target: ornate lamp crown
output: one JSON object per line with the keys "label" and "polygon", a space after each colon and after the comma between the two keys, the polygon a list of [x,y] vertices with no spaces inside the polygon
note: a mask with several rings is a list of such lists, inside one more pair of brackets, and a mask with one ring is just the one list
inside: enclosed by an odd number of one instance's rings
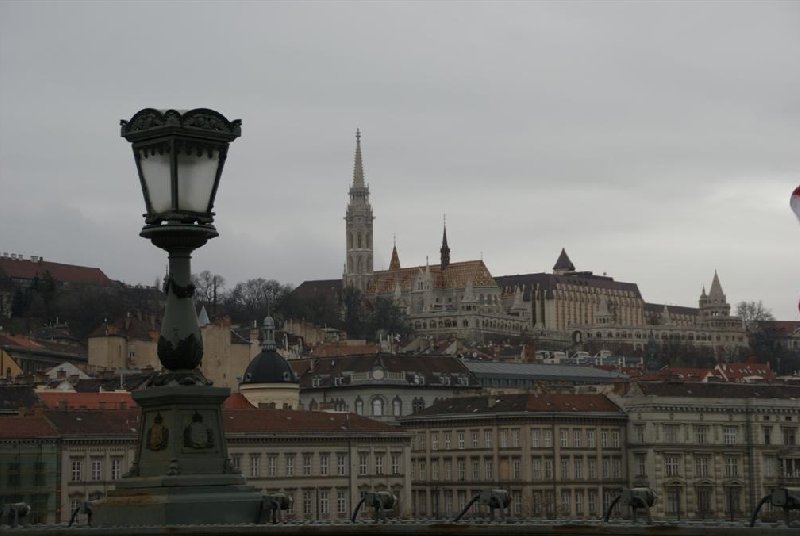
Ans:
{"label": "ornate lamp crown", "polygon": [[147,209],[146,220],[148,224],[159,224],[165,221],[208,224],[213,221],[213,204],[227,153],[228,144],[241,135],[241,120],[230,121],[214,110],[200,108],[187,111],[169,110],[164,111],[148,108],[137,112],[129,121],[121,120],[121,136],[131,142]]}

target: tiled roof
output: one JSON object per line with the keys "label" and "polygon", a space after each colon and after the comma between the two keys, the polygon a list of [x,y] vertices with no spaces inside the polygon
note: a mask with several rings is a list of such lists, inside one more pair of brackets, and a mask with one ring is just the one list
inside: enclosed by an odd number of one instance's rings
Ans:
{"label": "tiled roof", "polygon": [[0,413],[15,413],[21,408],[30,408],[36,405],[38,402],[33,386],[27,385],[0,385]]}
{"label": "tiled roof", "polygon": [[541,394],[518,394],[455,398],[451,398],[439,401],[406,419],[436,415],[463,415],[509,413],[581,413],[594,412],[623,414],[621,409],[603,395],[597,394],[568,394],[545,393]]}
{"label": "tiled roof", "polygon": [[110,323],[106,322],[100,325],[91,332],[89,336],[91,338],[95,337],[114,336],[123,337],[129,340],[157,341],[159,334],[157,328],[149,323],[134,317],[115,320],[115,321]]}
{"label": "tiled roof", "polygon": [[[319,379],[319,387],[329,387],[334,384],[333,377],[340,377],[348,381],[348,374],[368,372],[379,366],[389,373],[403,373],[401,380],[390,379],[389,375],[383,380],[373,380],[377,384],[384,382],[396,385],[398,382],[416,386],[413,375],[424,377],[426,385],[442,385],[440,381],[443,376],[456,375],[468,378],[469,386],[478,386],[477,380],[459,359],[449,356],[404,356],[384,354],[377,354],[368,356],[353,356],[330,358],[317,358],[294,360],[288,361],[300,379],[301,389],[312,389],[312,377]],[[457,381],[453,380],[448,385],[456,385]],[[350,384],[345,382],[345,386]]]}
{"label": "tiled roof", "polygon": [[[431,273],[433,288],[440,289],[458,289],[465,288],[468,282],[472,282],[474,288],[490,288],[497,287],[497,284],[482,260],[451,262],[443,272],[440,265],[432,265],[428,267]],[[368,291],[381,294],[394,292],[398,282],[402,292],[409,292],[413,290],[413,284],[418,274],[425,272],[427,266],[418,266],[375,272]]]}
{"label": "tiled roof", "polygon": [[62,436],[128,436],[133,438],[137,435],[140,413],[140,409],[103,411],[93,410],[74,410],[65,411],[48,410],[44,414]]}
{"label": "tiled roof", "polygon": [[653,314],[662,314],[665,306],[670,314],[675,314],[695,316],[699,316],[699,308],[681,306],[651,303],[646,302],[644,307],[646,313]]}
{"label": "tiled roof", "polygon": [[328,296],[332,296],[338,298],[342,288],[342,279],[328,279],[326,280],[316,280],[304,281],[292,291],[292,295],[302,299],[305,299],[321,295]]}
{"label": "tiled roof", "polygon": [[772,399],[800,399],[800,386],[751,384],[723,383],[699,383],[691,382],[687,383],[669,382],[639,382],[638,387],[644,395],[649,396],[700,398],[749,398]]}
{"label": "tiled roof", "polygon": [[73,386],[75,391],[82,393],[94,393],[102,391],[114,391],[120,389],[120,380],[122,383],[122,389],[129,391],[137,389],[154,374],[152,373],[135,373],[123,374],[122,381],[118,375],[111,378],[99,378],[79,379]]}
{"label": "tiled roof", "polygon": [[775,374],[771,369],[768,363],[719,363],[715,369],[725,378],[729,381],[737,381],[748,377],[759,376],[767,380],[776,378]]}
{"label": "tiled roof", "polygon": [[484,377],[501,378],[499,377],[539,379],[578,379],[582,381],[592,380],[600,382],[605,382],[626,379],[625,375],[612,371],[601,370],[595,367],[529,363],[512,363],[492,361],[479,361],[465,360],[464,365],[479,378]]}
{"label": "tiled roof", "polygon": [[399,432],[397,427],[349,413],[334,413],[277,409],[245,409],[241,410],[225,410],[223,418],[226,434],[271,433],[314,433],[337,434],[376,432]]}
{"label": "tiled roof", "polygon": [[758,326],[762,328],[774,330],[786,336],[789,336],[800,330],[800,321],[759,321]]}
{"label": "tiled roof", "polygon": [[223,410],[230,410],[255,409],[255,406],[247,400],[247,399],[243,394],[239,393],[232,393],[223,403]]}
{"label": "tiled roof", "polygon": [[35,392],[40,401],[48,407],[54,409],[58,408],[83,409],[93,410],[104,409],[125,409],[137,407],[130,393],[126,392],[80,392],[50,391],[42,390]]}
{"label": "tiled roof", "polygon": [[659,370],[645,374],[639,379],[642,381],[667,380],[698,381],[697,382],[705,380],[708,376],[713,375],[713,370],[706,368],[676,367],[671,367],[667,366]]}
{"label": "tiled roof", "polygon": [[67,283],[84,283],[104,286],[108,286],[113,283],[99,268],[95,268],[44,261],[35,261],[15,259],[7,257],[0,257],[0,270],[13,279],[26,279],[31,280],[38,276],[42,278],[47,272],[56,281]]}
{"label": "tiled roof", "polygon": [[523,288],[523,298],[530,301],[531,289],[537,287],[544,292],[546,297],[552,297],[558,285],[573,285],[612,290],[623,290],[632,292],[635,297],[641,298],[641,294],[636,283],[617,282],[612,277],[595,275],[589,272],[576,272],[572,274],[557,275],[542,272],[540,273],[509,275],[495,277],[496,283],[505,289],[519,287]]}
{"label": "tiled roof", "polygon": [[44,416],[40,414],[38,415],[10,416],[0,417],[0,439],[42,438],[53,438],[58,437],[58,432],[50,421]]}
{"label": "tiled roof", "polygon": [[87,352],[86,347],[80,344],[59,342],[55,341],[39,339],[23,335],[0,335],[0,346],[11,352],[18,351],[30,354],[35,354],[39,353],[43,354],[50,353],[62,354],[66,357],[73,358],[86,358]]}
{"label": "tiled roof", "polygon": [[376,343],[350,344],[346,342],[331,342],[329,343],[323,343],[313,347],[311,353],[316,357],[331,357],[358,356],[374,354],[380,352],[380,345]]}

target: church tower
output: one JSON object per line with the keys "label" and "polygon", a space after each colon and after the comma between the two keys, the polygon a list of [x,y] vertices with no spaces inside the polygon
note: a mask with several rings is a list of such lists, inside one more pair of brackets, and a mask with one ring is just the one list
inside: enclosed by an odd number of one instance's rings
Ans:
{"label": "church tower", "polygon": [[353,180],[349,192],[349,201],[346,212],[346,260],[343,276],[343,282],[345,287],[353,287],[365,292],[373,274],[373,215],[372,208],[369,202],[369,189],[365,181],[361,150],[361,137],[360,130],[356,131],[356,148],[353,173]]}
{"label": "church tower", "polygon": [[442,244],[440,250],[440,264],[442,272],[449,266],[450,262],[450,250],[449,246],[447,242],[446,227],[446,221],[445,219],[443,231]]}

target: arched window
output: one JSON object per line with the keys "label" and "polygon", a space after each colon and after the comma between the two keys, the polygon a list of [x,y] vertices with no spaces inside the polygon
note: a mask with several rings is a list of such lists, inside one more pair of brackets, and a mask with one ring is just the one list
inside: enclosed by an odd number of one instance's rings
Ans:
{"label": "arched window", "polygon": [[398,417],[402,416],[402,402],[398,395],[393,401],[392,405],[393,407],[393,416]]}
{"label": "arched window", "polygon": [[360,396],[356,398],[355,403],[355,413],[359,415],[363,415],[363,401]]}
{"label": "arched window", "polygon": [[362,248],[362,236],[360,232],[358,233],[357,234],[357,248]]}
{"label": "arched window", "polygon": [[383,417],[384,406],[383,399],[380,397],[376,397],[372,399],[372,416],[377,417]]}

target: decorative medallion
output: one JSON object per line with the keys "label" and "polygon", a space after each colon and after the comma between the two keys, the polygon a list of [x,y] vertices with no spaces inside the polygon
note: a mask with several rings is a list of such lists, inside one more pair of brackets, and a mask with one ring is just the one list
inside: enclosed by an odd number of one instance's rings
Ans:
{"label": "decorative medallion", "polygon": [[163,423],[163,419],[159,411],[147,432],[146,443],[146,448],[152,451],[159,451],[164,449],[167,447],[169,438],[169,430]]}
{"label": "decorative medallion", "polygon": [[192,422],[184,428],[184,446],[189,448],[200,449],[206,449],[214,446],[214,437],[212,429],[203,422],[203,416],[196,411],[192,418]]}

